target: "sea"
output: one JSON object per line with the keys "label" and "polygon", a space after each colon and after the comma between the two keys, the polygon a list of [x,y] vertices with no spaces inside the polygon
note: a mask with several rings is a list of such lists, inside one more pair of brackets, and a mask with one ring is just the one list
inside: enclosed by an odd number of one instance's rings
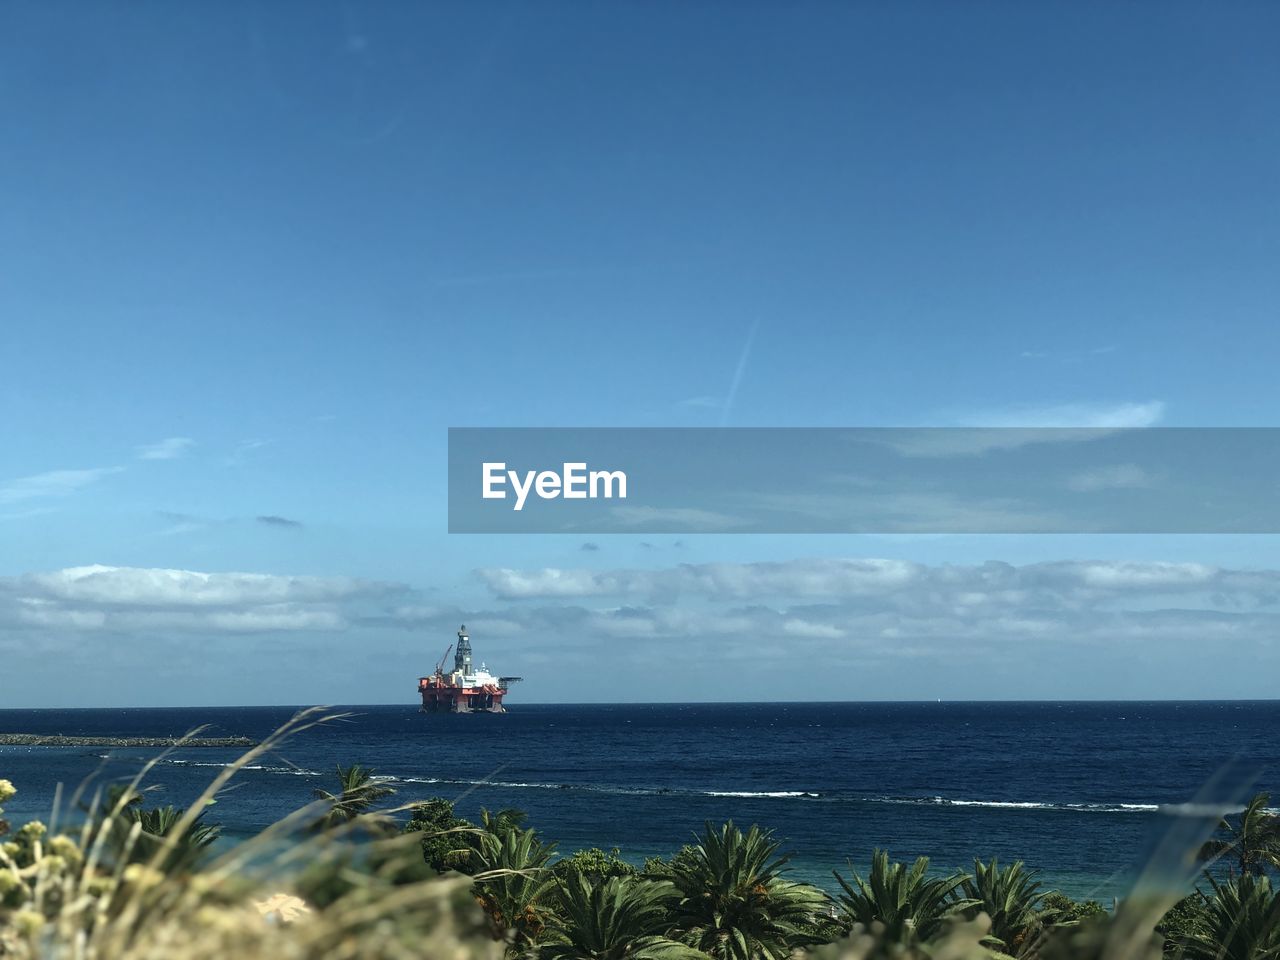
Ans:
{"label": "sea", "polygon": [[[547,705],[512,703],[506,715],[423,715],[412,705],[331,708],[346,716],[303,732],[236,775],[208,815],[223,826],[226,844],[248,837],[311,800],[314,788],[335,788],[335,765],[361,763],[397,790],[396,803],[436,796],[452,799],[463,816],[514,806],[563,854],[587,847],[616,848],[631,862],[672,853],[710,821],[766,826],[790,854],[792,876],[833,888],[832,871],[864,873],[877,847],[902,860],[928,855],[936,871],[967,867],[975,858],[1025,861],[1049,887],[1107,903],[1183,862],[1182,851],[1212,829],[1219,812],[1238,808],[1252,791],[1280,789],[1280,701],[1189,702],[1026,702],[617,704]],[[293,715],[297,707],[0,710],[0,731],[95,737],[168,737],[205,727],[204,735],[264,738]],[[62,820],[75,816],[68,799],[77,787],[129,779],[161,750],[154,748],[0,746],[0,773],[21,791],[5,805],[9,821],[49,820],[57,786],[62,784]],[[241,749],[191,748],[169,751],[148,776],[153,802],[187,804]]]}

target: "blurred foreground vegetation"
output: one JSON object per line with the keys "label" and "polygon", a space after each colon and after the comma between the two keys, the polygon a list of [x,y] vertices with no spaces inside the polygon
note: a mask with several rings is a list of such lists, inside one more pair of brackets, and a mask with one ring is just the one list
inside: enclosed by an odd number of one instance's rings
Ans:
{"label": "blurred foreground vegetation", "polygon": [[[279,746],[291,734],[329,718],[308,710],[219,774],[192,807],[148,806],[143,786],[150,764],[133,783],[73,798],[74,828],[54,833],[37,821],[14,828],[0,817],[0,958],[199,960],[203,958],[402,958],[603,960],[780,960],[794,956],[820,960],[1022,958],[1098,960],[1280,960],[1280,894],[1272,879],[1280,864],[1280,821],[1261,794],[1199,849],[1186,852],[1210,869],[1187,895],[1133,897],[1107,908],[1050,891],[1020,863],[974,862],[969,869],[940,874],[923,858],[904,864],[877,850],[864,872],[836,873],[837,895],[788,878],[787,858],[767,829],[710,823],[694,842],[636,868],[613,851],[585,850],[561,857],[517,809],[483,813],[479,823],[467,822],[442,798],[389,807],[394,791],[363,766],[339,767],[333,788],[250,841],[216,852],[217,826],[206,819],[211,804],[237,770]],[[0,804],[14,795],[14,785],[0,779]]]}

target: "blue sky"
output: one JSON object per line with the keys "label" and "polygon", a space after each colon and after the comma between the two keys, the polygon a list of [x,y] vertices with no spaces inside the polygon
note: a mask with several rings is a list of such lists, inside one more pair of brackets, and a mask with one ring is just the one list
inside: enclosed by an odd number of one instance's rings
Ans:
{"label": "blue sky", "polygon": [[[1272,52],[1280,11],[1264,4],[690,4],[319,4],[12,4],[0,14],[0,174],[8,188],[0,232],[0,607],[0,701],[15,705],[412,701],[415,676],[432,665],[465,615],[479,655],[528,678],[521,699],[581,699],[556,662],[565,652],[593,650],[609,696],[635,700],[698,697],[1270,696],[1275,670],[1238,671],[1238,657],[1277,667],[1272,592],[1233,572],[1272,570],[1273,537],[694,537],[649,543],[636,538],[450,537],[445,532],[445,429],[463,425],[1272,425],[1280,235],[1280,66]],[[1056,568],[1046,595],[1039,566],[982,618],[963,606],[986,563],[1199,563],[1109,578],[1129,592],[1094,594],[1098,567]],[[856,575],[810,590],[813,562],[907,561],[920,594],[868,593]],[[522,571],[536,584],[548,568],[610,577],[618,592],[512,596],[495,570]],[[706,592],[636,585],[636,571],[718,570],[744,586]],[[692,646],[700,670],[730,669],[737,684],[712,692],[696,677],[657,682],[654,670]],[[817,682],[776,681],[794,645],[833,665]],[[789,564],[799,580],[752,581],[758,564]],[[969,585],[935,611],[940,570]]]}

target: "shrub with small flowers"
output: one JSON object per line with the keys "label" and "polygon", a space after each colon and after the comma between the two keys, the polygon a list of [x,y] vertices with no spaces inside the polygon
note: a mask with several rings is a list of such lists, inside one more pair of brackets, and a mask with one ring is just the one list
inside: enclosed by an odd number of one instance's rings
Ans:
{"label": "shrub with small flowers", "polygon": [[[253,840],[238,848],[249,853],[230,868],[215,857],[173,856],[186,845],[203,849],[200,819],[173,808],[146,810],[127,795],[115,795],[82,807],[86,814],[77,829],[77,839],[53,833],[39,820],[0,829],[0,960],[47,960],[51,957],[78,957],[82,960],[211,960],[309,960],[328,955],[374,960],[398,960],[411,955],[428,960],[504,960],[505,945],[489,938],[482,914],[469,895],[470,878],[435,878],[421,861],[421,847],[414,837],[393,835],[350,844],[339,835],[298,838],[308,849],[308,860],[353,875],[344,895],[321,907],[308,902],[270,862],[271,854],[255,853]],[[416,880],[398,866],[402,859],[430,879]],[[8,781],[0,780],[0,797],[7,800],[17,793]]]}
{"label": "shrub with small flowers", "polygon": [[[65,836],[48,837],[48,830],[44,823],[35,820],[28,822],[15,831],[7,820],[0,819],[0,837],[9,837],[0,844],[0,957],[20,956],[19,946],[37,936],[49,918],[57,915],[64,900],[64,891],[83,865],[83,855],[74,840]],[[17,793],[10,780],[0,780],[0,800],[7,801]]]}
{"label": "shrub with small flowers", "polygon": [[[16,789],[10,781],[6,779],[0,779],[0,804],[1,804],[12,798],[17,793]],[[0,837],[2,837],[9,831],[9,824],[3,817],[4,809],[0,805]]]}

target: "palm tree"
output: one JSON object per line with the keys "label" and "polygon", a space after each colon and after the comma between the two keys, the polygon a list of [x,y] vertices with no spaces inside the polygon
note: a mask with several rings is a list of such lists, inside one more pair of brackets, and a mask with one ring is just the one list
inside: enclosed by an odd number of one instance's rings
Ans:
{"label": "palm tree", "polygon": [[669,882],[644,880],[633,877],[612,877],[595,883],[575,870],[563,881],[559,891],[559,915],[548,924],[548,942],[538,953],[548,960],[705,960],[705,954],[666,936],[670,912],[679,900],[679,891]]}
{"label": "palm tree", "polygon": [[957,896],[968,876],[960,872],[944,877],[927,877],[929,862],[928,857],[919,857],[910,868],[900,863],[890,863],[886,851],[876,850],[873,855],[871,870],[866,881],[855,873],[850,883],[836,871],[835,876],[844,892],[837,900],[847,928],[859,924],[868,929],[875,923],[883,924],[885,936],[900,943],[927,942],[937,934],[946,920],[980,903],[976,898]]}
{"label": "palm tree", "polygon": [[789,857],[776,855],[780,845],[756,825],[744,833],[730,821],[718,829],[708,823],[700,840],[669,864],[671,878],[681,897],[675,911],[676,934],[685,943],[719,960],[777,960],[789,957],[794,950],[824,941],[830,900],[818,888],[782,878]]}
{"label": "palm tree", "polygon": [[539,943],[552,916],[551,906],[556,886],[555,876],[546,868],[554,853],[555,844],[544,844],[537,838],[534,830],[511,827],[503,832],[480,832],[473,853],[473,893],[488,917],[495,937],[511,936],[511,950],[521,953]]}
{"label": "palm tree", "polygon": [[149,862],[162,846],[169,845],[169,849],[160,862],[162,870],[193,866],[206,849],[214,843],[220,834],[221,826],[201,822],[204,815],[203,811],[179,834],[176,829],[187,813],[186,809],[168,805],[147,810],[132,806],[126,807],[126,818],[141,825],[141,832],[130,859],[136,862]]}
{"label": "palm tree", "polygon": [[1219,823],[1219,830],[1226,833],[1226,837],[1213,838],[1201,846],[1199,859],[1212,862],[1227,857],[1234,857],[1240,873],[1263,874],[1267,868],[1280,869],[1280,817],[1269,811],[1270,794],[1260,793],[1252,797],[1238,817],[1238,825],[1225,818]]}
{"label": "palm tree", "polygon": [[453,869],[473,875],[494,868],[490,862],[495,850],[501,848],[500,840],[511,834],[524,832],[529,834],[530,850],[546,850],[548,862],[554,845],[543,846],[533,830],[524,830],[523,825],[527,818],[526,812],[513,808],[506,808],[493,813],[482,807],[480,814],[481,821],[478,828],[463,829],[456,835],[457,841],[465,847],[465,851],[451,855]]}
{"label": "palm tree", "polygon": [[337,795],[319,788],[314,791],[315,798],[328,802],[329,808],[315,824],[317,830],[328,829],[352,822],[358,817],[365,814],[380,800],[395,793],[395,789],[376,781],[373,770],[357,764],[347,767],[337,766],[336,771],[340,789]]}
{"label": "palm tree", "polygon": [[526,812],[517,808],[504,808],[494,813],[490,813],[487,809],[481,808],[481,825],[485,831],[495,834],[500,834],[513,829],[523,828],[528,816]]}
{"label": "palm tree", "polygon": [[163,846],[169,848],[156,865],[164,872],[189,869],[194,866],[206,849],[216,841],[221,831],[221,826],[202,822],[205,811],[201,811],[181,833],[176,832],[188,809],[171,806],[143,809],[143,795],[135,790],[118,784],[110,787],[100,803],[82,807],[88,812],[115,856],[128,863],[151,863]]}
{"label": "palm tree", "polygon": [[1186,960],[1273,960],[1280,957],[1280,893],[1273,888],[1269,877],[1245,872],[1224,882],[1209,878],[1214,894],[1207,899],[1199,929],[1180,938],[1176,943]]}
{"label": "palm tree", "polygon": [[1046,923],[1052,921],[1052,912],[1041,909],[1045,893],[1040,890],[1041,885],[1032,872],[1026,870],[1020,860],[1003,868],[999,867],[997,859],[993,858],[988,865],[975,858],[973,875],[963,880],[960,888],[965,897],[976,902],[964,912],[971,919],[984,912],[990,920],[990,939],[996,941],[1000,949],[1015,956],[1023,956],[1035,950]]}

